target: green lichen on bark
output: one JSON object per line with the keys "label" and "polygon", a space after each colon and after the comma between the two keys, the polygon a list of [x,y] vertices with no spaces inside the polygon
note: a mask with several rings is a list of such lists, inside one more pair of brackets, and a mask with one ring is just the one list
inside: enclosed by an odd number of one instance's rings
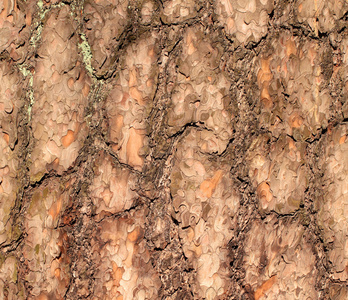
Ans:
{"label": "green lichen on bark", "polygon": [[94,74],[94,70],[92,66],[92,52],[90,46],[86,37],[84,33],[81,33],[80,36],[82,42],[79,43],[78,46],[81,51],[82,56],[85,67],[92,79],[93,78],[95,81]]}

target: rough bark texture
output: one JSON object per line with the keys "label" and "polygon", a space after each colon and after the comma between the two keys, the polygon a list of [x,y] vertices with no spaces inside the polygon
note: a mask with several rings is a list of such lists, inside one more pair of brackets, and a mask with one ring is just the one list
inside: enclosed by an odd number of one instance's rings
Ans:
{"label": "rough bark texture", "polygon": [[348,3],[343,0],[167,0],[39,0],[1,0],[0,8],[0,299],[342,299],[348,298],[348,100]]}

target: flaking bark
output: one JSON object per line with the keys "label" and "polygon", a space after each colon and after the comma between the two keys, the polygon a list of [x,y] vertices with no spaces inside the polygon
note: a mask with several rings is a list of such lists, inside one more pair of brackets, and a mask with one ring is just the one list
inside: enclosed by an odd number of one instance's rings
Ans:
{"label": "flaking bark", "polygon": [[348,39],[347,22],[348,6],[345,1],[221,0],[200,1],[182,0],[70,0],[66,1],[2,0],[0,7],[0,299],[347,299],[348,261],[348,101]]}

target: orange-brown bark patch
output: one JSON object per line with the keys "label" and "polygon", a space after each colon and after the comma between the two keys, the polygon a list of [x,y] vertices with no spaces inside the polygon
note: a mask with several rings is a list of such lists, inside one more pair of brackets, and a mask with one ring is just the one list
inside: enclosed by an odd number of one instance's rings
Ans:
{"label": "orange-brown bark patch", "polygon": [[115,286],[119,287],[120,286],[120,282],[122,278],[122,276],[125,271],[123,267],[121,268],[120,269],[114,261],[112,261],[112,267],[113,271],[112,275],[114,282]]}
{"label": "orange-brown bark patch", "polygon": [[9,144],[9,134],[5,133],[3,133],[3,137],[7,144]]}
{"label": "orange-brown bark patch", "polygon": [[260,200],[262,201],[267,200],[265,201],[269,202],[271,201],[273,197],[272,193],[270,189],[270,185],[265,181],[264,180],[257,188],[257,194]]}
{"label": "orange-brown bark patch", "polygon": [[56,268],[54,272],[55,277],[59,279],[60,279],[60,275],[61,271],[60,268]]}
{"label": "orange-brown bark patch", "polygon": [[139,150],[142,148],[143,144],[144,135],[143,134],[142,135],[140,130],[137,130],[133,128],[130,128],[129,133],[129,139],[128,139],[126,151],[127,155],[127,161],[130,165],[140,167],[144,166],[143,165],[143,158],[139,156]]}
{"label": "orange-brown bark patch", "polygon": [[340,138],[339,143],[340,144],[341,144],[345,143],[346,139],[346,135],[344,135]]}
{"label": "orange-brown bark patch", "polygon": [[210,198],[212,195],[217,185],[221,179],[223,175],[223,174],[222,170],[218,170],[211,179],[208,179],[202,182],[200,186],[200,189],[206,197]]}
{"label": "orange-brown bark patch", "polygon": [[275,275],[273,276],[262,284],[259,288],[257,288],[254,294],[255,300],[257,300],[264,296],[264,293],[270,289],[273,286],[277,279],[277,276]]}
{"label": "orange-brown bark patch", "polygon": [[133,231],[128,234],[128,237],[127,237],[130,242],[135,242],[142,238],[142,235],[143,233],[140,227],[136,227]]}
{"label": "orange-brown bark patch", "polygon": [[37,298],[37,300],[48,300],[48,298],[46,294],[45,293],[41,293]]}
{"label": "orange-brown bark patch", "polygon": [[48,214],[53,217],[51,218],[55,221],[57,217],[61,210],[62,206],[62,199],[60,196],[59,199],[54,203],[52,205],[49,210]]}
{"label": "orange-brown bark patch", "polygon": [[140,91],[135,87],[130,87],[129,91],[129,95],[139,103],[139,105],[144,105],[144,103],[142,95]]}
{"label": "orange-brown bark patch", "polygon": [[62,137],[61,141],[64,147],[67,148],[73,141],[74,143],[75,138],[74,133],[72,130],[68,130],[67,134],[63,137]]}
{"label": "orange-brown bark patch", "polygon": [[289,39],[286,44],[286,53],[288,57],[292,54],[296,55],[296,49],[297,51],[295,43],[292,39]]}

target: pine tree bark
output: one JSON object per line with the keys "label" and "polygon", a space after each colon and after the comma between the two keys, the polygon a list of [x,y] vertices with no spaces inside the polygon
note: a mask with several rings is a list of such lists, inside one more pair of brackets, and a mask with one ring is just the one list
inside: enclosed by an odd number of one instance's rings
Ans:
{"label": "pine tree bark", "polygon": [[179,0],[1,0],[0,8],[0,299],[347,299],[348,259],[348,55],[347,2],[333,0],[252,0],[248,1],[216,0],[203,1]]}

